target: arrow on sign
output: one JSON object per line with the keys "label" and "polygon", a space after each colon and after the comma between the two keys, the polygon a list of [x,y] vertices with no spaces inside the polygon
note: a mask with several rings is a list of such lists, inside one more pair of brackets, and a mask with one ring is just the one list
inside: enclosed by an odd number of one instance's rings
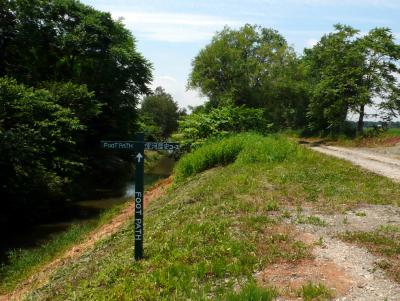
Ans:
{"label": "arrow on sign", "polygon": [[142,158],[143,158],[143,155],[140,153],[138,153],[136,157],[139,163],[140,163]]}

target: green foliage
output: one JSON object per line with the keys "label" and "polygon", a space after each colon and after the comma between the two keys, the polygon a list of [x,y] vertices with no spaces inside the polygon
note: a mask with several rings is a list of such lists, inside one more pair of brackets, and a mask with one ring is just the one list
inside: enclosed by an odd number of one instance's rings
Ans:
{"label": "green foliage", "polygon": [[156,124],[152,117],[146,114],[140,114],[138,121],[138,129],[139,131],[144,133],[145,135],[145,140],[148,141],[161,141],[162,139],[162,131],[159,125]]}
{"label": "green foliage", "polygon": [[[163,138],[168,138],[173,132],[177,130],[178,126],[178,118],[182,115],[183,111],[179,110],[178,105],[173,99],[171,95],[165,92],[162,87],[157,87],[153,94],[145,97],[142,102],[142,106],[140,111],[143,116],[142,119],[145,126],[146,127],[142,128],[150,134],[155,135],[159,134]],[[158,131],[154,128],[150,128],[148,127],[156,125],[159,129]],[[156,135],[153,139],[159,139]]]}
{"label": "green foliage", "polygon": [[73,112],[75,116],[79,118],[80,122],[86,126],[89,126],[96,116],[100,115],[103,104],[99,103],[95,97],[95,93],[89,91],[86,85],[80,85],[74,84],[70,82],[46,82],[41,84],[41,87],[48,90],[54,98],[54,102],[65,108],[69,109]]}
{"label": "green foliage", "polygon": [[22,216],[25,210],[30,211],[39,202],[43,202],[61,195],[63,189],[83,168],[82,159],[75,150],[76,140],[84,128],[72,111],[57,104],[55,98],[49,91],[41,89],[36,90],[17,84],[15,80],[8,78],[0,78],[0,163],[2,167],[0,192],[3,200],[7,200],[2,204],[1,219],[7,221],[17,208]]}
{"label": "green foliage", "polygon": [[[52,202],[63,197],[63,193],[67,192],[70,199],[89,194],[92,186],[105,183],[103,171],[108,167],[109,174],[116,174],[115,170],[121,167],[127,168],[120,159],[99,150],[99,139],[128,139],[137,128],[137,106],[139,98],[150,91],[147,86],[151,81],[151,64],[136,50],[135,39],[120,21],[113,20],[111,14],[98,11],[75,0],[7,0],[0,3],[0,77],[14,78],[26,87],[19,86],[9,80],[2,80],[2,87],[0,120],[2,165],[1,191],[11,203],[7,208],[16,213],[19,204],[23,207],[17,215],[21,217],[40,201],[43,206],[35,207],[35,214],[29,214],[30,218],[53,207]],[[110,177],[109,182],[119,177]],[[10,216],[1,222],[10,221]]]}
{"label": "green foliage", "polygon": [[96,96],[97,105],[103,105],[102,111],[98,119],[90,124],[92,136],[99,140],[110,136],[122,138],[128,137],[130,131],[135,130],[136,114],[136,107],[140,95],[149,92],[147,85],[151,80],[151,66],[135,48],[135,41],[130,32],[123,26],[122,22],[113,20],[110,13],[101,12],[74,0],[15,0],[2,2],[2,14],[6,15],[6,30],[0,32],[0,48],[3,58],[0,62],[0,76],[10,76],[27,85],[37,87],[43,82],[72,82],[78,84],[85,84],[89,91],[93,91]]}
{"label": "green foliage", "polygon": [[275,299],[278,295],[278,294],[275,289],[269,288],[261,288],[254,284],[255,283],[251,283],[242,288],[242,290],[238,293],[233,293],[227,296],[225,300],[228,301],[270,301],[275,300]]}
{"label": "green foliage", "polygon": [[359,91],[361,76],[362,57],[354,45],[353,38],[359,31],[347,26],[335,25],[336,32],[323,36],[318,44],[311,49],[306,49],[304,60],[306,64],[310,81],[313,87],[308,111],[309,127],[315,131],[323,131],[329,133],[336,133],[343,130],[348,111],[351,103],[355,102],[359,95]]}
{"label": "green foliage", "polygon": [[189,80],[189,86],[198,89],[209,98],[211,107],[231,105],[265,108],[267,117],[277,128],[292,127],[297,127],[304,124],[305,109],[307,105],[307,85],[304,79],[304,70],[293,49],[289,47],[285,39],[275,30],[247,24],[238,30],[234,30],[228,27],[215,35],[210,44],[201,50],[192,63],[193,68]]}
{"label": "green foliage", "polygon": [[[352,111],[360,114],[359,125],[359,131],[362,132],[364,109],[364,105],[375,105],[384,112],[382,117],[386,120],[390,120],[395,117],[399,116],[400,106],[400,83],[398,79],[400,75],[400,69],[398,63],[400,59],[400,45],[396,43],[395,35],[387,28],[374,28],[367,34],[355,41],[356,44],[363,56],[364,61],[362,73],[363,73],[363,84],[362,82],[363,93],[356,103],[352,104]],[[375,101],[379,98],[379,102]]]}
{"label": "green foliage", "polygon": [[287,159],[296,159],[301,152],[298,146],[294,143],[289,141],[285,138],[280,136],[271,136],[265,137],[255,134],[244,133],[221,139],[211,140],[205,143],[193,152],[186,155],[177,163],[175,170],[176,179],[180,181],[188,177],[215,166],[224,165],[237,161],[240,164],[262,163],[269,162],[281,162]]}
{"label": "green foliage", "polygon": [[303,297],[303,301],[327,301],[332,299],[333,295],[331,291],[322,284],[320,284],[316,285],[310,282],[304,285],[303,285],[299,293],[300,296]]}
{"label": "green foliage", "polygon": [[179,122],[179,132],[174,138],[178,140],[185,146],[195,147],[202,144],[207,138],[214,137],[219,137],[229,135],[230,133],[250,131],[256,131],[261,133],[265,133],[272,127],[263,116],[264,114],[262,109],[247,108],[243,106],[241,107],[228,106],[226,107],[216,108],[207,113],[203,112],[193,113],[183,118]]}
{"label": "green foliage", "polygon": [[[305,49],[304,63],[307,67],[311,90],[311,96],[308,111],[309,125],[312,130],[335,134],[344,131],[346,117],[349,112],[357,113],[359,117],[357,129],[359,133],[363,132],[365,112],[365,106],[377,105],[384,113],[380,116],[386,120],[398,116],[400,106],[399,100],[400,88],[397,78],[400,74],[400,70],[397,63],[400,58],[400,45],[396,45],[394,36],[388,28],[374,28],[366,35],[360,36],[358,31],[349,26],[335,25],[335,32],[322,37],[318,44],[311,49]],[[379,105],[375,102],[379,98]]]}

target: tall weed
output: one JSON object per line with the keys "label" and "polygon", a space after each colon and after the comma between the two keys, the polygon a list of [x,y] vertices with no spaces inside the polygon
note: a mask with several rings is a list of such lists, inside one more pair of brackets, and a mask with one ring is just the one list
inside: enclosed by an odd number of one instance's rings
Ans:
{"label": "tall weed", "polygon": [[209,140],[204,144],[193,152],[186,155],[178,162],[175,171],[176,180],[179,181],[198,173],[213,167],[226,165],[235,162],[238,164],[281,162],[290,158],[296,158],[302,154],[302,150],[297,145],[286,138],[278,135],[264,136],[253,133],[243,133],[230,136],[226,138]]}

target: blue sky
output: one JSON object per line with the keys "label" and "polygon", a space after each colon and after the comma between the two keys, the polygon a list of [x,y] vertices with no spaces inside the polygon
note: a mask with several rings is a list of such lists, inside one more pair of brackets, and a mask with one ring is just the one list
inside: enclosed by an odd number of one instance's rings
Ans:
{"label": "blue sky", "polygon": [[138,49],[154,65],[154,78],[153,87],[160,85],[166,89],[182,107],[201,104],[205,100],[195,91],[186,91],[187,78],[191,68],[191,62],[201,48],[208,43],[215,32],[220,30],[226,25],[237,28],[247,23],[273,28],[279,31],[296,50],[300,55],[305,47],[310,47],[319,40],[322,35],[331,31],[333,24],[340,23],[350,25],[364,32],[376,27],[390,27],[396,36],[399,43],[400,35],[400,0],[241,0],[197,0],[137,0],[133,1],[121,0],[81,0],[84,4],[88,4],[99,10],[111,12],[114,18],[123,18],[123,22],[136,38]]}

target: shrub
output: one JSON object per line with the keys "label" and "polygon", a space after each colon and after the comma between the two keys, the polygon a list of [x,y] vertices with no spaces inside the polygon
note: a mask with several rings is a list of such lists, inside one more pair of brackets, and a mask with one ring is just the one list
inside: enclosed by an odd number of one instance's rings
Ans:
{"label": "shrub", "polygon": [[211,137],[223,137],[233,133],[251,131],[255,131],[261,133],[266,133],[273,126],[264,117],[264,111],[261,109],[248,108],[243,106],[241,107],[234,107],[231,106],[227,107],[216,108],[207,113],[202,112],[190,114],[179,121],[179,130],[175,138],[179,140],[184,147],[189,146],[196,147],[202,144],[207,139]]}
{"label": "shrub", "polygon": [[210,139],[193,152],[183,156],[176,166],[175,170],[175,174],[177,181],[181,180],[187,177],[219,165],[226,165],[235,161],[241,164],[259,163],[268,162],[281,162],[290,157],[295,158],[300,154],[301,150],[295,143],[291,142],[285,137],[277,135],[272,135],[265,137],[259,134],[253,133],[242,133],[226,137]]}

